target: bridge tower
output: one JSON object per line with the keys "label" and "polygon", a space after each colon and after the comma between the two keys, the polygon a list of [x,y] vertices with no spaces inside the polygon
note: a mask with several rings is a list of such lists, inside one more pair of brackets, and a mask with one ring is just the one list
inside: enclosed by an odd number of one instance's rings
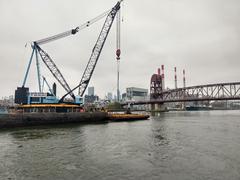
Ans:
{"label": "bridge tower", "polygon": [[[150,85],[150,100],[162,99],[163,97],[162,98],[163,84],[163,75],[162,77],[160,68],[158,68],[158,72],[157,74],[153,74],[151,78]],[[164,109],[163,104],[151,104],[150,110],[151,109],[153,111],[162,111]]]}

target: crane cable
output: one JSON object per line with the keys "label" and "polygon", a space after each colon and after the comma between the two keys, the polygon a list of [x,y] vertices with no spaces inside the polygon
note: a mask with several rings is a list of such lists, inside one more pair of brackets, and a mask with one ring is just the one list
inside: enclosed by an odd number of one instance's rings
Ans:
{"label": "crane cable", "polygon": [[90,20],[79,26],[78,26],[74,29],[69,30],[52,36],[42,39],[35,41],[38,45],[40,45],[48,43],[62,38],[67,37],[67,36],[76,34],[77,32],[88,27],[94,23],[100,20],[106,16],[112,9],[110,9],[108,10],[96,17]]}
{"label": "crane cable", "polygon": [[120,57],[121,53],[120,44],[121,46],[120,41],[121,43],[120,39],[121,35],[120,37],[121,31],[120,32],[121,28],[121,25],[120,27],[121,21],[121,17],[120,10],[119,10],[116,15],[116,52],[117,68],[117,100],[119,103],[120,97],[119,81],[120,62]]}
{"label": "crane cable", "polygon": [[89,21],[88,21],[85,23],[79,26],[78,27],[79,30],[81,30],[85,28],[90,26],[92,24],[100,20],[106,16],[112,9],[110,9],[106,11],[98,16],[94,18]]}

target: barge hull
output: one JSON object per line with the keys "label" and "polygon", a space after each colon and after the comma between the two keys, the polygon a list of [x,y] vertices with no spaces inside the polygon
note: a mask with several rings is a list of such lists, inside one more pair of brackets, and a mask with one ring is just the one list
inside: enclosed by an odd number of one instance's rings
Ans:
{"label": "barge hull", "polygon": [[97,123],[106,122],[107,120],[107,113],[103,112],[81,112],[63,113],[59,113],[54,112],[50,113],[24,113],[8,114],[0,115],[0,128],[16,127],[29,126],[41,125],[54,124],[75,123]]}

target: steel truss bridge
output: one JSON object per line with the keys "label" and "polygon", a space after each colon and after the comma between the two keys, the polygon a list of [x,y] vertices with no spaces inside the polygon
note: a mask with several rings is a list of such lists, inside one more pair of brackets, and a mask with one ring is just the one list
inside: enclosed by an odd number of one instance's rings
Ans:
{"label": "steel truss bridge", "polygon": [[156,95],[152,96],[152,94],[151,93],[151,97],[156,97],[146,101],[134,101],[124,103],[123,105],[132,104],[132,105],[153,104],[160,104],[174,102],[180,102],[201,101],[205,101],[226,100],[240,100],[240,82],[234,82],[232,83],[225,83],[213,84],[194,86],[182,88],[173,89],[165,90],[160,92]]}

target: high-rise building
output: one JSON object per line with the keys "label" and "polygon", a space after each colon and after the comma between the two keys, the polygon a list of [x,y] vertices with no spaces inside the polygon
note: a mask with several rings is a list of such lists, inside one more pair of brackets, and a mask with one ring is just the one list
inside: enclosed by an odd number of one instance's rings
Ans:
{"label": "high-rise building", "polygon": [[85,95],[84,98],[84,103],[86,104],[90,104],[94,103],[99,100],[99,97],[95,95]]}
{"label": "high-rise building", "polygon": [[110,102],[113,98],[113,94],[110,92],[108,92],[107,94],[107,98]]}
{"label": "high-rise building", "polygon": [[88,87],[88,96],[94,96],[94,87]]}

